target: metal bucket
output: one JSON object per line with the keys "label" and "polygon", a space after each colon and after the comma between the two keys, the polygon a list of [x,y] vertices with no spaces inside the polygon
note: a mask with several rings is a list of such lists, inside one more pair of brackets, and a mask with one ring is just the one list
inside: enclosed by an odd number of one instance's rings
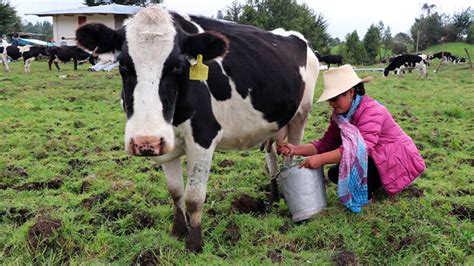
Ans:
{"label": "metal bucket", "polygon": [[279,188],[283,195],[291,213],[293,222],[297,222],[308,219],[322,210],[327,207],[326,195],[323,171],[323,167],[315,169],[302,168],[298,168],[298,165],[282,166],[277,178]]}

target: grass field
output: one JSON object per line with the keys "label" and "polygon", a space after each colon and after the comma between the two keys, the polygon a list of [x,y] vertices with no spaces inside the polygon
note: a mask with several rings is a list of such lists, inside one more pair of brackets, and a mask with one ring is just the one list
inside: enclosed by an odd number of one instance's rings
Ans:
{"label": "grass field", "polygon": [[[257,149],[240,152],[217,152],[214,157],[203,218],[204,251],[200,254],[187,253],[182,242],[170,237],[172,218],[172,200],[168,194],[163,171],[149,159],[128,157],[123,150],[123,134],[125,118],[120,106],[121,79],[118,73],[88,73],[82,65],[78,71],[72,71],[72,65],[65,65],[62,72],[48,72],[46,62],[32,62],[32,74],[23,74],[22,63],[11,63],[12,73],[0,73],[0,264],[126,264],[152,262],[166,264],[269,264],[276,262],[291,264],[332,264],[356,262],[363,264],[474,264],[474,177],[474,72],[465,65],[443,65],[436,75],[430,68],[429,79],[415,80],[418,73],[411,73],[401,78],[391,75],[385,80],[380,73],[360,73],[360,76],[375,75],[375,80],[366,87],[367,93],[385,105],[418,146],[426,162],[427,170],[410,188],[393,198],[381,197],[358,214],[348,213],[339,202],[333,184],[327,186],[328,208],[307,222],[297,225],[292,222],[284,201],[258,213],[243,213],[231,203],[245,193],[257,201],[266,198],[268,179],[265,168],[264,154]],[[330,111],[328,104],[315,104],[306,130],[305,141],[319,138],[327,127]],[[318,81],[316,96],[322,92],[322,80]]]}

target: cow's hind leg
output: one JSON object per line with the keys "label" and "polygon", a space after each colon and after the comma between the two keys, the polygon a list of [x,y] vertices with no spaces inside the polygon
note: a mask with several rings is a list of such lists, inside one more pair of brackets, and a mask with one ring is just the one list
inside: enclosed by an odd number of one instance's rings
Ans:
{"label": "cow's hind leg", "polygon": [[[271,200],[272,202],[277,201],[280,199],[278,189],[276,178],[277,178],[278,170],[278,160],[275,147],[274,147],[273,143],[273,139],[269,140],[265,143],[265,156],[267,168],[270,176],[270,182]],[[280,129],[279,133],[276,135],[280,134],[286,136],[287,129],[286,125],[284,128]],[[279,138],[277,135],[277,139]]]}
{"label": "cow's hind leg", "polygon": [[173,225],[171,235],[179,239],[183,238],[187,235],[188,231],[188,224],[186,219],[184,201],[184,188],[182,170],[180,157],[168,162],[163,164],[163,168],[166,176],[168,189],[173,199],[174,203],[174,210]]}
{"label": "cow's hind leg", "polygon": [[10,71],[8,63],[8,59],[6,55],[2,54],[1,57],[2,63],[4,66],[4,68],[6,72],[10,72]]}

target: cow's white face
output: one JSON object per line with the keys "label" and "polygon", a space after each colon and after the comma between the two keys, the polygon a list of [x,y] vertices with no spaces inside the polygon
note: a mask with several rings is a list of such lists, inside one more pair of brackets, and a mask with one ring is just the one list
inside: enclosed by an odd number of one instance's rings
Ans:
{"label": "cow's white face", "polygon": [[[148,12],[142,12],[126,23],[126,37],[128,49],[124,52],[124,56],[121,60],[121,73],[124,80],[124,90],[123,94],[127,99],[129,104],[128,109],[132,109],[132,113],[128,117],[125,130],[125,149],[132,155],[159,155],[171,152],[174,148],[174,133],[170,119],[166,120],[163,113],[164,108],[160,94],[160,82],[162,78],[165,62],[173,51],[176,32],[169,14],[161,9],[153,9]],[[126,83],[130,75],[134,76],[135,82],[131,83]],[[133,64],[133,69],[128,68]],[[128,56],[125,55],[128,50]]]}
{"label": "cow's white face", "polygon": [[[76,31],[76,39],[80,45],[99,54],[120,51],[119,60],[123,86],[122,94],[123,108],[127,115],[127,121],[125,131],[125,148],[131,155],[148,156],[157,156],[169,153],[174,150],[175,140],[173,125],[173,119],[177,102],[178,89],[189,81],[188,77],[190,64],[188,58],[196,58],[198,54],[202,54],[205,61],[223,55],[227,50],[227,39],[217,33],[203,33],[190,35],[176,28],[176,24],[169,13],[157,6],[146,7],[125,23],[125,27],[116,31],[109,28],[102,24],[93,23],[82,26]],[[181,99],[181,106],[185,105],[185,99]]]}

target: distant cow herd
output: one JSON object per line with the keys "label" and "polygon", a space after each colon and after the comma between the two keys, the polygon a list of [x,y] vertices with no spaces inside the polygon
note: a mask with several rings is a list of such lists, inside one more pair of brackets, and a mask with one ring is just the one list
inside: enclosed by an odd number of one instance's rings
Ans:
{"label": "distant cow herd", "polygon": [[44,56],[48,58],[48,62],[49,70],[53,70],[51,66],[54,63],[57,69],[60,70],[58,63],[65,63],[73,61],[74,65],[74,70],[77,70],[77,65],[84,62],[88,62],[94,65],[95,63],[95,58],[92,53],[90,53],[76,46],[56,46],[47,48],[43,46],[32,46],[28,45],[26,46],[10,45],[4,47],[0,45],[0,59],[4,67],[5,71],[9,72],[10,69],[8,64],[9,60],[23,60],[25,74],[30,72],[31,63],[40,56]]}
{"label": "distant cow herd", "polygon": [[[66,63],[72,61],[74,65],[74,70],[77,70],[77,65],[87,62],[94,66],[98,57],[76,46],[56,46],[47,48],[43,46],[24,46],[10,45],[8,46],[0,46],[0,60],[4,67],[5,71],[9,72],[8,60],[23,60],[24,64],[24,72],[29,74],[32,61],[41,56],[47,57],[49,70],[52,70],[53,62],[57,70],[60,70],[59,63]],[[419,78],[422,76],[427,76],[427,67],[433,59],[438,59],[444,62],[451,62],[455,64],[462,64],[466,62],[466,58],[457,56],[447,51],[441,51],[428,56],[423,54],[403,54],[395,55],[389,58],[381,60],[381,63],[389,63],[382,73],[386,77],[392,72],[397,75],[403,75],[406,71],[419,70],[420,74]],[[322,55],[315,50],[315,53],[320,62],[326,64],[329,69],[331,64],[339,66],[343,64],[343,57],[340,55]]]}

